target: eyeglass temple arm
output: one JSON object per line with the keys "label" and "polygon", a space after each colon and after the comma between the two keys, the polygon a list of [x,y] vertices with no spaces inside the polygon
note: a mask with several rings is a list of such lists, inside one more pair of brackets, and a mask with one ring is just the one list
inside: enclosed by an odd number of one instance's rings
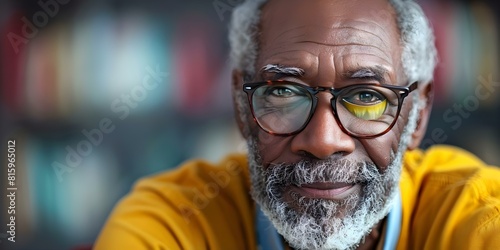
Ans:
{"label": "eyeglass temple arm", "polygon": [[418,86],[419,82],[417,81],[413,82],[409,87],[408,86],[409,92],[411,92],[418,88]]}

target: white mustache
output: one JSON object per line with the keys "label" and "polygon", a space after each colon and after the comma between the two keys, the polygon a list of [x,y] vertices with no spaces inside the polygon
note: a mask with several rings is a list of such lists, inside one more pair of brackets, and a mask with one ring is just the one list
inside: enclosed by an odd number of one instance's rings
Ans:
{"label": "white mustache", "polygon": [[336,160],[311,161],[309,160],[303,160],[294,164],[277,164],[269,166],[263,173],[263,177],[269,185],[275,186],[277,185],[281,186],[294,185],[299,186],[306,184],[325,182],[348,183],[367,183],[381,178],[381,174],[375,164],[368,162],[355,162],[347,160]]}

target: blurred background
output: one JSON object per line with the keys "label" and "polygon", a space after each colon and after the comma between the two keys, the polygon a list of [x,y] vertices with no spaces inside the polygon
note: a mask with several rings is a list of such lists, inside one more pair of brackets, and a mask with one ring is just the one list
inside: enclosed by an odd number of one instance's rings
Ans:
{"label": "blurred background", "polygon": [[[0,249],[73,249],[93,243],[114,204],[127,193],[138,178],[173,168],[184,161],[195,157],[216,161],[229,152],[245,151],[245,147],[234,123],[230,91],[230,68],[227,61],[228,47],[226,36],[230,13],[239,0],[158,1],[106,0],[10,1],[0,0],[0,159],[2,163],[0,178],[2,197],[7,196],[7,139],[16,139],[16,244],[1,237],[7,230],[5,226],[0,227]],[[436,30],[440,61],[436,75],[436,93],[435,104],[427,134],[422,146],[426,148],[434,144],[451,144],[470,150],[492,165],[500,165],[500,92],[499,61],[500,10],[498,1],[430,1],[421,1]],[[1,198],[0,226],[8,224],[6,199]]]}

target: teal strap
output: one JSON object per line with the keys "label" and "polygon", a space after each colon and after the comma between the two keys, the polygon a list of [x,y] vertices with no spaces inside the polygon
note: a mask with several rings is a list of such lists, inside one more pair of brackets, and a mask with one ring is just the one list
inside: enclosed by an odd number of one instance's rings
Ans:
{"label": "teal strap", "polygon": [[396,249],[400,234],[402,217],[402,206],[401,195],[399,192],[393,207],[390,212],[387,218],[387,227],[384,242],[383,250],[391,250]]}

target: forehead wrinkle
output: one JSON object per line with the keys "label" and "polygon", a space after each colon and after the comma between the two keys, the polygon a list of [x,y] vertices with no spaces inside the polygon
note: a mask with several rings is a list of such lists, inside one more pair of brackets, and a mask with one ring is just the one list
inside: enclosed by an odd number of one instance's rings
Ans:
{"label": "forehead wrinkle", "polygon": [[[290,32],[300,29],[307,28],[307,25],[304,25],[300,26],[292,28],[285,30],[281,30],[282,32],[277,35],[276,36],[272,38],[271,42],[272,42],[280,38]],[[298,35],[290,38],[297,38],[303,36],[303,34]]]}
{"label": "forehead wrinkle", "polygon": [[[384,34],[390,38],[390,34],[388,33],[389,29],[388,28],[381,25],[380,23],[370,19],[363,19],[361,20],[343,20],[343,22],[338,26],[341,27],[349,27],[374,34],[376,34],[373,32],[379,32]],[[358,28],[355,28],[355,26],[362,27],[365,29]]]}
{"label": "forehead wrinkle", "polygon": [[[290,39],[291,42],[302,43],[308,42],[323,45],[335,47],[346,46],[359,46],[370,47],[376,49],[380,51],[384,54],[390,52],[389,46],[384,40],[379,37],[366,32],[358,32],[354,34],[347,29],[343,29],[333,33],[325,34],[327,36],[319,39],[309,35],[304,34],[302,36],[304,40],[294,41]],[[375,42],[372,38],[372,37],[376,37],[377,39]]]}
{"label": "forehead wrinkle", "polygon": [[[267,44],[283,40],[281,43],[299,41],[302,39],[311,40],[315,40],[326,44],[330,43],[337,44],[347,44],[351,43],[371,45],[377,45],[384,48],[388,48],[388,44],[390,37],[386,32],[377,28],[377,30],[383,31],[383,35],[378,34],[368,28],[364,29],[360,27],[355,27],[344,22],[336,23],[329,26],[325,25],[310,24],[291,28],[286,26],[285,30],[280,29],[280,33],[276,35],[270,34],[269,41],[265,43]],[[350,23],[358,23],[365,24],[364,22],[354,21],[350,21]],[[382,36],[389,38],[388,40],[384,40]],[[372,41],[374,37],[378,41]],[[368,43],[364,41],[372,40]],[[352,30],[356,32],[350,32],[349,30]],[[317,29],[321,29],[321,32]]]}
{"label": "forehead wrinkle", "polygon": [[[357,43],[343,44],[331,44],[313,41],[302,41],[297,43],[311,43],[325,46],[334,47],[346,47],[359,46],[372,48],[377,50],[381,52],[386,58],[386,59],[380,58],[382,59],[388,63],[389,63],[389,60],[386,60],[391,57],[388,55],[386,55],[386,51],[383,50],[378,47],[373,45],[361,44]],[[382,55],[378,55],[371,53],[363,53],[349,52],[350,55],[361,54],[374,56],[379,57]],[[348,50],[348,48],[344,48],[344,50]]]}
{"label": "forehead wrinkle", "polygon": [[[371,47],[375,48],[383,52],[385,52],[383,49],[389,50],[388,45],[384,40],[377,36],[372,35],[371,33],[365,32],[357,32],[356,31],[354,35],[353,32],[349,32],[349,29],[345,28],[340,30],[334,34],[330,34],[328,38],[324,44],[338,45],[336,46],[343,45],[345,46],[350,45],[357,45]],[[370,39],[374,37],[378,38],[376,40]]]}
{"label": "forehead wrinkle", "polygon": [[[307,51],[303,50],[296,49],[294,50],[279,51],[269,55],[269,58],[277,57],[278,56],[284,54],[286,55],[288,53],[297,52],[304,53],[304,52],[308,53]],[[291,59],[302,60],[304,59],[299,57],[293,56],[289,56],[291,57],[283,56],[287,59]],[[268,48],[267,50],[269,50]]]}
{"label": "forehead wrinkle", "polygon": [[327,43],[319,42],[308,40],[303,40],[305,41],[300,41],[296,43],[312,43],[325,46],[336,47],[342,47],[355,46],[359,46],[370,47],[378,50],[382,52],[386,52],[381,49],[373,45],[366,44],[360,43],[354,43],[336,44],[331,44]]}
{"label": "forehead wrinkle", "polygon": [[[371,24],[377,27],[379,31],[383,32],[386,36],[391,37],[391,36],[388,31],[387,27],[380,26],[382,25],[374,21],[370,20],[365,20],[364,22],[367,24]],[[400,30],[396,30],[397,32]],[[396,26],[397,28],[397,23]],[[394,20],[396,20],[395,18]]]}
{"label": "forehead wrinkle", "polygon": [[361,52],[363,53],[359,52],[361,53],[349,53],[348,55],[344,55],[339,58],[343,59],[347,57],[358,55],[362,55],[363,56],[367,55],[368,56],[372,56],[377,58],[381,60],[385,63],[389,65],[392,63],[388,60],[390,58],[383,58],[379,56],[381,55],[371,53]]}
{"label": "forehead wrinkle", "polygon": [[317,64],[317,56],[313,53],[306,50],[296,49],[290,49],[282,51],[279,50],[284,48],[280,47],[275,51],[272,47],[262,51],[262,53],[270,53],[270,55],[265,58],[262,58],[262,60],[259,64],[261,65],[274,64],[286,65],[299,66],[304,69],[308,69],[313,65]]}
{"label": "forehead wrinkle", "polygon": [[354,27],[345,26],[341,26],[336,28],[343,29],[350,29],[363,32],[370,34],[380,40],[381,43],[385,45],[385,43],[383,39],[378,35],[375,33],[371,31],[358,28]]}

